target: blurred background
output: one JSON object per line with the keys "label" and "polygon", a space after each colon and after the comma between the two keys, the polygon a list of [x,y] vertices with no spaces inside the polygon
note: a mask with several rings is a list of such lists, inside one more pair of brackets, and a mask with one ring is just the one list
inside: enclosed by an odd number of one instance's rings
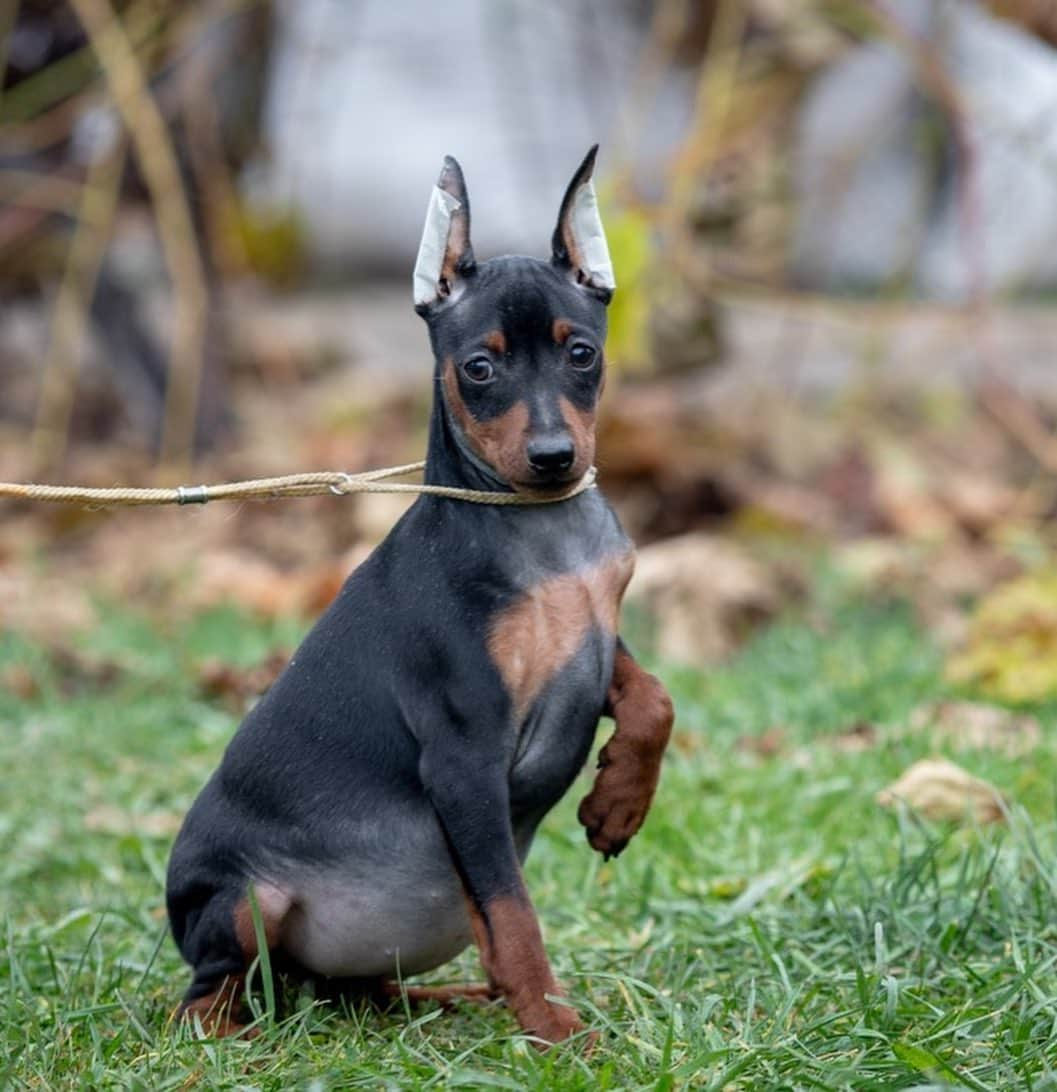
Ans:
{"label": "blurred background", "polygon": [[[481,257],[513,250],[545,255],[563,187],[589,144],[601,141],[599,188],[617,276],[599,454],[601,482],[644,552],[633,590],[661,656],[699,666],[724,656],[756,625],[809,594],[819,559],[872,596],[906,596],[950,654],[951,671],[1017,701],[1057,692],[1057,587],[1051,549],[1057,463],[1054,290],[1057,286],[1057,13],[1047,0],[447,0],[297,0],[2,0],[0,25],[0,478],[100,485],[215,481],[316,469],[361,470],[421,456],[432,372],[424,324],[411,311],[410,272],[430,189],[445,152],[460,157],[474,202],[474,244]],[[0,522],[0,623],[44,641],[94,625],[101,595],[176,613],[226,601],[265,616],[316,613],[404,507],[399,497],[328,498],[192,510],[120,512],[4,505]],[[1010,663],[1010,633],[1029,642],[1030,655]]]}

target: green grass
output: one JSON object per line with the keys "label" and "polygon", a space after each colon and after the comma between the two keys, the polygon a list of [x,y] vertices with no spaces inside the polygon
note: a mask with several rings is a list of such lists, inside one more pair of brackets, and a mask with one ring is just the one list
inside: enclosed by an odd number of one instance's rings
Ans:
{"label": "green grass", "polygon": [[[211,654],[249,663],[297,633],[221,611],[163,632],[130,612],[110,611],[105,626],[82,639],[85,651],[120,665],[118,677],[71,685],[40,650],[0,636],[0,669],[27,664],[40,689],[30,700],[0,694],[0,1088],[176,1088],[842,1089],[1057,1089],[1057,906],[1054,710],[1042,710],[1046,743],[1028,760],[969,751],[951,756],[998,786],[1013,803],[1010,823],[998,828],[936,827],[877,807],[873,794],[929,749],[926,742],[900,731],[861,754],[833,746],[838,733],[859,720],[900,727],[917,704],[943,693],[938,652],[900,608],[845,604],[809,621],[791,618],[762,633],[731,666],[706,673],[661,669],[675,695],[679,723],[657,802],[646,828],[618,861],[605,864],[589,850],[573,815],[586,779],[546,822],[526,871],[556,970],[602,1041],[589,1060],[570,1050],[536,1054],[501,1008],[378,1012],[327,1008],[296,994],[292,1014],[251,1042],[202,1040],[167,1020],[188,976],[165,930],[162,892],[170,823],[177,820],[219,757],[236,718],[195,694],[194,666]],[[785,746],[770,758],[738,743],[780,725]],[[441,978],[477,977],[471,952]]]}

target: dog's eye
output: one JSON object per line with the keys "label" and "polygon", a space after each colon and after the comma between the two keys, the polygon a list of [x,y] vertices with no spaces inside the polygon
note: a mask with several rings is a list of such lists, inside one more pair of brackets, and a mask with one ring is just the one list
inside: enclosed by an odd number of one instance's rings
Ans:
{"label": "dog's eye", "polygon": [[463,364],[463,371],[472,382],[483,383],[491,379],[494,374],[494,369],[490,361],[483,357],[474,357]]}
{"label": "dog's eye", "polygon": [[569,358],[572,364],[575,368],[585,370],[593,364],[596,356],[596,352],[594,348],[587,344],[582,342],[578,342],[571,347],[569,351]]}

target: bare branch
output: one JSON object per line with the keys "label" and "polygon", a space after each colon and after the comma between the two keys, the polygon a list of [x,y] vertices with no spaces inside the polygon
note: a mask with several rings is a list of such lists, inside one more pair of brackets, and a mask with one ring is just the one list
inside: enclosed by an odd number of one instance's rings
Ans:
{"label": "bare branch", "polygon": [[175,301],[173,338],[162,448],[163,462],[188,464],[193,450],[198,395],[201,381],[208,292],[191,213],[169,132],[147,85],[146,78],[126,32],[108,0],[70,0],[97,55],[116,106],[129,133],[152,202],[161,241],[173,284]]}

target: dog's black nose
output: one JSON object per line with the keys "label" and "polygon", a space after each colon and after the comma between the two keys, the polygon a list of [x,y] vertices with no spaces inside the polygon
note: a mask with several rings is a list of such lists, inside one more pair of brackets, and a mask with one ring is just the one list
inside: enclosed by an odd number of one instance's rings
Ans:
{"label": "dog's black nose", "polygon": [[553,436],[546,436],[530,441],[527,447],[527,458],[532,469],[540,474],[553,474],[566,471],[572,466],[575,456],[575,450],[571,439],[566,433]]}

